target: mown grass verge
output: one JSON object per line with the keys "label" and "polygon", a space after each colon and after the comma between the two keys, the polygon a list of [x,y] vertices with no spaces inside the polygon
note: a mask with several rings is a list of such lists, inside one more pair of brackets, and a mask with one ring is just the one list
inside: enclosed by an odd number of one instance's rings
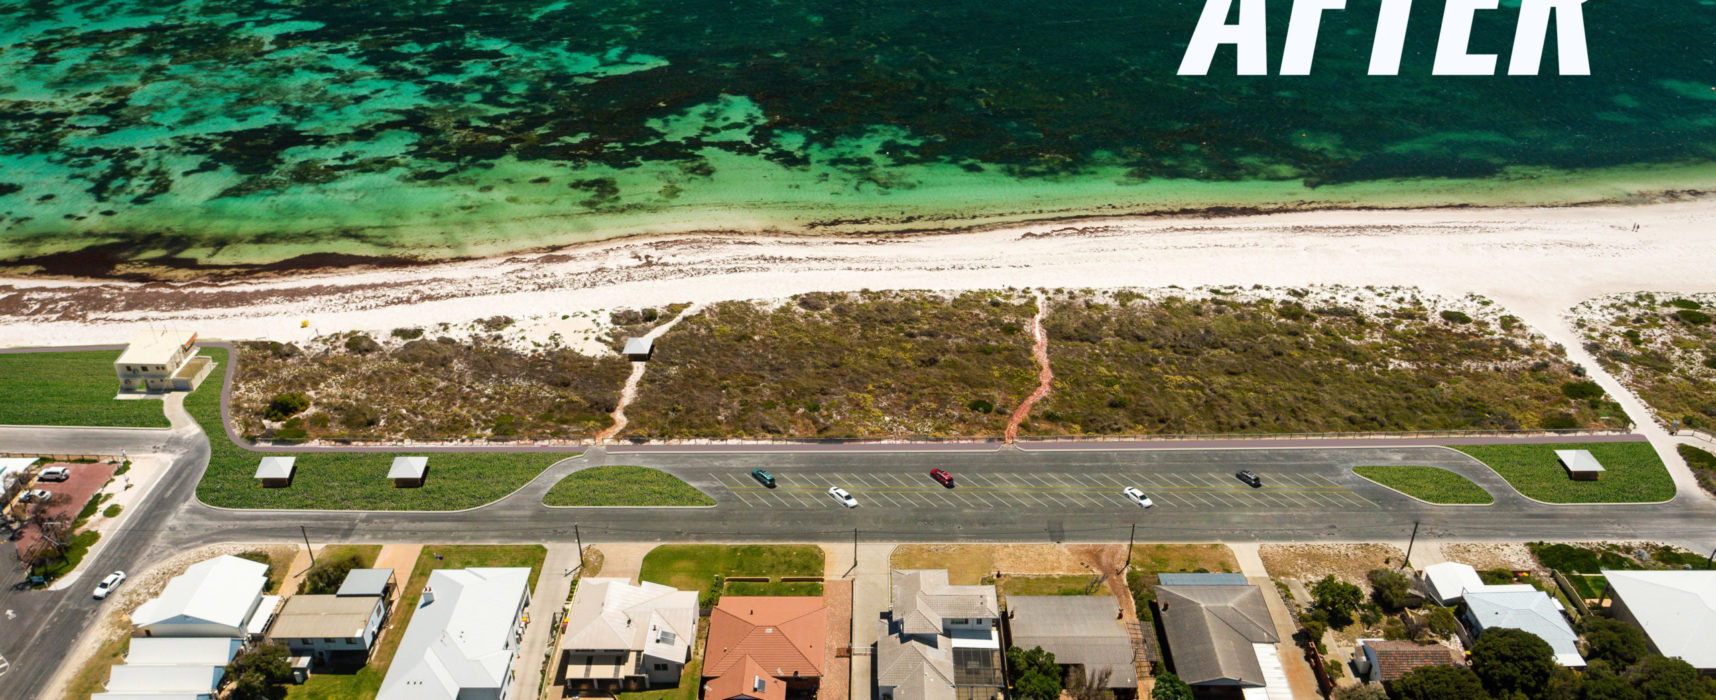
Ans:
{"label": "mown grass verge", "polygon": [[1481,487],[1460,474],[1442,468],[1426,466],[1357,466],[1352,469],[1359,476],[1418,499],[1437,504],[1493,504],[1493,497]]}
{"label": "mown grass verge", "polygon": [[121,351],[69,351],[36,353],[0,354],[0,394],[8,398],[0,402],[0,425],[91,426],[114,427],[170,427],[159,399],[115,400],[119,387],[113,365]]}
{"label": "mown grass verge", "polygon": [[714,499],[684,481],[661,470],[638,466],[613,465],[586,468],[570,474],[554,485],[544,497],[544,504],[551,506],[708,506],[716,504]]}
{"label": "mown grass verge", "polygon": [[[640,579],[670,586],[678,589],[700,591],[702,605],[713,605],[724,591],[739,595],[820,595],[821,583],[815,584],[813,594],[809,585],[798,583],[782,583],[778,579],[783,576],[822,576],[825,556],[819,547],[812,545],[661,545],[645,555],[640,571]],[[769,584],[734,582],[737,590],[726,587],[724,579],[729,576],[770,577]]]}
{"label": "mown grass verge", "polygon": [[[1530,498],[1550,503],[1645,503],[1669,500],[1676,494],[1673,480],[1651,446],[1645,442],[1620,442],[1612,443],[1524,444],[1459,446],[1455,448],[1492,468],[1522,494]],[[1557,460],[1554,450],[1588,450],[1606,469],[1598,481],[1573,481]]]}
{"label": "mown grass verge", "polygon": [[[208,505],[229,508],[357,510],[459,510],[483,505],[508,495],[554,463],[578,453],[427,453],[430,458],[424,486],[415,488],[395,488],[386,475],[394,457],[426,453],[398,452],[308,452],[296,454],[296,473],[290,487],[264,489],[253,476],[261,457],[282,453],[260,453],[243,448],[227,438],[220,420],[219,393],[212,382],[186,398],[185,407],[208,434],[211,451],[209,466],[197,488],[197,497]],[[228,353],[222,348],[206,348],[203,352],[220,364],[215,371],[223,372]]]}

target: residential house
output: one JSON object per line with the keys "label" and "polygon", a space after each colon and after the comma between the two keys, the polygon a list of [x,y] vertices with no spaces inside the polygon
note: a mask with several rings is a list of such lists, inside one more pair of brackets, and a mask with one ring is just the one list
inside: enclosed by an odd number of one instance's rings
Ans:
{"label": "residential house", "polygon": [[380,596],[300,595],[287,598],[268,634],[271,641],[286,646],[293,655],[308,656],[319,662],[336,661],[361,664],[367,658],[387,616],[388,609],[387,600]]}
{"label": "residential house", "polygon": [[999,697],[1006,683],[1002,674],[998,598],[993,585],[950,585],[947,570],[894,570],[891,574],[891,606],[887,617],[879,621],[875,673],[878,695],[884,700],[945,700]]}
{"label": "residential house", "polygon": [[185,331],[150,331],[136,332],[127,348],[115,361],[114,365],[121,392],[148,392],[187,391],[195,388],[212,369],[213,364],[209,359],[196,356],[197,333]]}
{"label": "residential house", "polygon": [[712,612],[702,671],[704,700],[731,700],[735,698],[754,700],[781,700],[787,697],[808,697],[817,693],[825,667],[827,612],[824,600],[818,596],[724,596]]}
{"label": "residential house", "polygon": [[524,624],[524,612],[530,601],[530,568],[529,567],[446,569],[432,571],[378,693],[377,700],[506,700],[513,677],[512,670]]}
{"label": "residential house", "polygon": [[1569,667],[1583,667],[1585,662],[1578,650],[1579,637],[1572,629],[1564,616],[1561,604],[1543,592],[1534,589],[1529,591],[1495,591],[1469,592],[1464,596],[1467,609],[1465,615],[1469,630],[1479,638],[1487,629],[1508,628],[1523,630],[1544,639],[1551,646],[1558,664]]}
{"label": "residential house", "polygon": [[1255,585],[1234,583],[1234,576],[1217,574],[1202,578],[1198,575],[1175,576],[1173,585],[1156,585],[1157,615],[1166,634],[1171,669],[1196,690],[1232,692],[1273,697],[1278,693],[1289,693],[1276,645],[1280,641],[1261,589]]}
{"label": "residential house", "polygon": [[1115,598],[1107,594],[1098,596],[1007,596],[1007,620],[1013,646],[1027,649],[1040,647],[1054,655],[1057,665],[1076,668],[1087,680],[1108,679],[1103,685],[1121,695],[1136,691],[1137,683],[1134,647]]}
{"label": "residential house", "polygon": [[1613,600],[1610,610],[1615,618],[1634,624],[1643,630],[1652,650],[1658,654],[1681,659],[1707,674],[1716,671],[1716,643],[1712,636],[1716,626],[1716,571],[1605,571],[1609,594]]}
{"label": "residential house", "polygon": [[696,635],[699,612],[698,593],[649,582],[633,585],[621,578],[582,578],[574,595],[561,638],[557,682],[565,686],[567,696],[585,690],[607,691],[634,690],[676,683],[691,654]]}
{"label": "residential house", "polygon": [[1462,601],[1467,593],[1476,592],[1532,591],[1537,589],[1528,584],[1485,584],[1476,570],[1470,565],[1452,562],[1446,562],[1425,566],[1420,575],[1425,582],[1433,600],[1439,605],[1453,606]]}
{"label": "residential house", "polygon": [[224,555],[191,565],[184,573],[172,579],[159,596],[140,605],[130,616],[142,637],[210,637],[243,638],[250,620],[260,605],[267,582],[268,565],[228,555]]}
{"label": "residential house", "polygon": [[1426,666],[1464,666],[1462,654],[1449,647],[1437,644],[1423,644],[1402,640],[1360,639],[1358,649],[1361,653],[1355,656],[1353,661],[1359,677],[1369,682],[1384,683],[1392,682],[1413,669]]}

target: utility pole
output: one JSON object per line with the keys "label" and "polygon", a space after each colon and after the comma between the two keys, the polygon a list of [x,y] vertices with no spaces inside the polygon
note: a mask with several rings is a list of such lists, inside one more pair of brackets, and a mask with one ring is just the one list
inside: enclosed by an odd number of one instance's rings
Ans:
{"label": "utility pole", "polygon": [[1401,568],[1404,568],[1410,565],[1410,558],[1413,547],[1420,523],[1419,521],[1415,521],[1410,539],[1409,540],[1409,545]]}
{"label": "utility pole", "polygon": [[580,570],[584,567],[585,561],[584,549],[581,542],[581,533],[576,522],[574,526],[575,532],[576,545],[578,549],[580,562],[579,564]]}
{"label": "utility pole", "polygon": [[1707,559],[1707,569],[1712,568],[1713,563],[1716,563],[1716,549],[1713,549],[1711,555]]}
{"label": "utility pole", "polygon": [[854,551],[854,565],[855,567],[858,557],[858,529],[854,527],[854,537],[853,541]]}
{"label": "utility pole", "polygon": [[312,566],[315,565],[314,551],[307,536],[307,530],[301,524],[300,529],[306,545],[306,547],[312,561]]}
{"label": "utility pole", "polygon": [[1129,567],[1135,545],[1136,523],[1131,524],[1131,533],[1127,550],[1127,556],[1126,563],[1122,570]]}

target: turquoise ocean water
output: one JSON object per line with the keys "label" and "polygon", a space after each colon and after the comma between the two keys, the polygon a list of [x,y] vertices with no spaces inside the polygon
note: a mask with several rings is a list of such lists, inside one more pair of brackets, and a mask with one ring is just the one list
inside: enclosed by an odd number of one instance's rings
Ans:
{"label": "turquoise ocean water", "polygon": [[[217,265],[268,262],[314,253],[426,256],[473,255],[634,233],[721,230],[814,233],[946,228],[1039,218],[1220,208],[1246,210],[1318,206],[1559,204],[1716,187],[1716,0],[1590,1],[1585,6],[1593,76],[1556,77],[1552,38],[1540,77],[1431,77],[1442,2],[1416,1],[1400,77],[1365,76],[1379,0],[1349,0],[1347,11],[1326,14],[1311,77],[1234,77],[1231,51],[1219,55],[1209,77],[1175,76],[1202,0],[941,0],[283,1],[0,0],[0,261],[173,258]],[[1480,13],[1471,49],[1509,57],[1519,0],[1503,0],[1501,11]],[[1270,0],[1270,67],[1277,66],[1290,2]]]}

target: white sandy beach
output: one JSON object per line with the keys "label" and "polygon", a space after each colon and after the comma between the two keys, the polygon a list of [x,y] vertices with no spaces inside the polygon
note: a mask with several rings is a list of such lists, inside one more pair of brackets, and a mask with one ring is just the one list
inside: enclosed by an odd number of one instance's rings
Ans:
{"label": "white sandy beach", "polygon": [[[194,329],[206,338],[300,341],[333,332],[463,323],[502,314],[521,320],[523,332],[545,337],[552,330],[590,332],[589,311],[676,303],[782,297],[801,292],[907,288],[952,290],[1009,287],[1142,287],[1217,285],[1406,285],[1451,298],[1474,292],[1494,299],[1541,328],[1584,299],[1610,293],[1649,290],[1692,292],[1716,290],[1716,199],[1664,203],[1564,208],[1330,211],[1222,218],[1154,217],[1030,225],[973,233],[867,238],[782,238],[727,236],[634,238],[535,254],[399,269],[330,272],[247,282],[181,283],[72,282],[24,279],[0,280],[0,347],[121,343],[135,330],[152,326]],[[594,345],[566,336],[568,345]]]}

